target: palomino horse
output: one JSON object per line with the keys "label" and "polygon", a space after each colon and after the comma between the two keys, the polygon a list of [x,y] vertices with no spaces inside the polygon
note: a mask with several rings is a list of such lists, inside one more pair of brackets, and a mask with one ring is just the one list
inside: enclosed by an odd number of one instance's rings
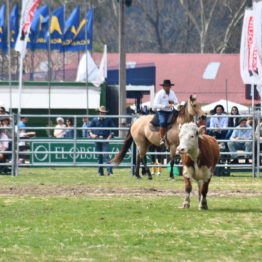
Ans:
{"label": "palomino horse", "polygon": [[[158,131],[154,131],[150,122],[154,115],[147,115],[143,116],[135,121],[130,128],[121,150],[111,161],[111,163],[116,163],[117,165],[121,163],[126,153],[130,147],[133,141],[134,141],[137,147],[139,154],[137,155],[136,168],[135,174],[137,178],[141,178],[139,174],[140,161],[142,162],[147,174],[149,179],[153,179],[149,169],[146,164],[145,156],[151,144],[152,145],[160,146],[160,137]],[[174,178],[173,173],[174,160],[176,152],[176,149],[179,143],[178,132],[179,134],[179,124],[188,122],[192,122],[195,116],[202,117],[204,114],[198,101],[197,103],[196,97],[191,95],[187,102],[183,105],[180,105],[179,112],[176,120],[168,129],[166,136],[167,141],[170,152],[170,164],[171,168],[170,173],[170,178]]]}

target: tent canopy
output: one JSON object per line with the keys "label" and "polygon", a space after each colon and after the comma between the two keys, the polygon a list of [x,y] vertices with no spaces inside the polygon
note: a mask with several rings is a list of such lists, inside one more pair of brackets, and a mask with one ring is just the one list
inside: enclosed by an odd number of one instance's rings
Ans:
{"label": "tent canopy", "polygon": [[223,106],[226,112],[230,113],[232,107],[235,106],[238,108],[240,113],[248,113],[250,110],[250,108],[248,107],[235,102],[223,99],[222,99],[215,102],[208,104],[204,106],[202,106],[203,111],[208,113],[215,108],[215,106],[219,104]]}

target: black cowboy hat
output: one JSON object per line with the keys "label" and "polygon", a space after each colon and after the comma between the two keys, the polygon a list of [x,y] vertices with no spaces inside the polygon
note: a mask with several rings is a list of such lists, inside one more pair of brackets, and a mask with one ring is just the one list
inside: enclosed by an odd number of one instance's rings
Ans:
{"label": "black cowboy hat", "polygon": [[160,86],[174,86],[173,82],[172,84],[170,80],[164,80],[162,85],[161,83]]}

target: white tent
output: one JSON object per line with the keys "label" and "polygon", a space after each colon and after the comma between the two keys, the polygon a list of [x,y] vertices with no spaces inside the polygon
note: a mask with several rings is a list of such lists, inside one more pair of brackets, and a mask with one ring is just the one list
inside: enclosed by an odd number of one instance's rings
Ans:
{"label": "white tent", "polygon": [[235,106],[238,108],[240,113],[248,113],[250,110],[250,108],[246,106],[242,105],[238,103],[227,100],[221,99],[221,100],[208,104],[204,106],[202,106],[203,111],[209,113],[210,111],[211,110],[215,108],[215,106],[219,104],[223,106],[226,112],[230,113],[232,107]]}

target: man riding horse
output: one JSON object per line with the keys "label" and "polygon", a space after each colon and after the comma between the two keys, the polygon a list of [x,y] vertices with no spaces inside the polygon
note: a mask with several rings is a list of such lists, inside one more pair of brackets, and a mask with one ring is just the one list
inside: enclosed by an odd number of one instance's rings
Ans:
{"label": "man riding horse", "polygon": [[171,87],[175,85],[169,80],[165,80],[164,79],[163,84],[159,84],[164,88],[157,92],[157,93],[154,100],[154,109],[156,109],[159,120],[160,130],[159,128],[160,138],[160,145],[166,144],[165,143],[165,139],[168,119],[172,112],[175,113],[179,111],[176,111],[175,107],[178,103],[178,100],[175,93],[171,88]]}

